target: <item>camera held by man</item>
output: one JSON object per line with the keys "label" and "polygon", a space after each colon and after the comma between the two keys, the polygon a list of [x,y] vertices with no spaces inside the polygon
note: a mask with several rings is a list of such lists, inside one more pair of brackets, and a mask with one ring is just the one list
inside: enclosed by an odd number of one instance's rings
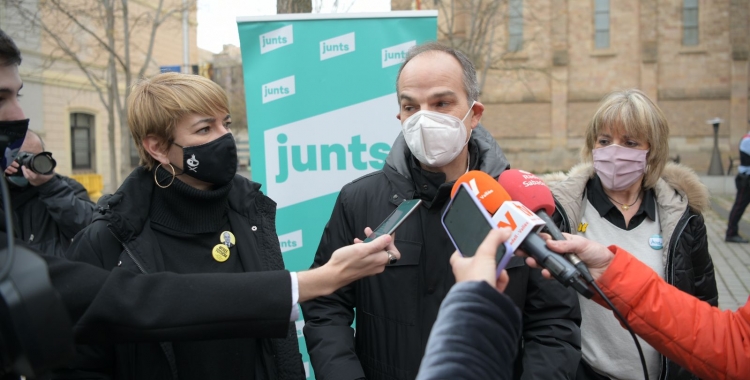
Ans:
{"label": "camera held by man", "polygon": [[25,242],[29,246],[49,255],[63,256],[75,234],[91,222],[95,205],[90,200],[86,189],[74,179],[55,173],[56,162],[51,153],[45,149],[43,139],[33,131],[29,130],[15,157],[5,170],[17,223],[16,229],[18,238]]}

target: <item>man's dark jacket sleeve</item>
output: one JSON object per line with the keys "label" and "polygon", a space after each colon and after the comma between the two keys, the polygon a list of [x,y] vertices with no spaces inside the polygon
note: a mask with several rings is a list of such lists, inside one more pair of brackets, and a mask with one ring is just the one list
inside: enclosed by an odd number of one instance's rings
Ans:
{"label": "man's dark jacket sleeve", "polygon": [[38,187],[38,199],[45,204],[49,214],[56,223],[60,232],[69,240],[91,223],[95,207],[94,203],[91,202],[85,188],[79,183],[72,179],[58,175],[54,175],[49,181]]}
{"label": "man's dark jacket sleeve", "polygon": [[[301,304],[305,320],[304,333],[308,351],[317,378],[322,380],[329,379],[357,379],[365,376],[355,350],[354,332],[351,326],[354,319],[355,293],[355,284],[351,284],[340,289],[331,295],[317,298]],[[337,249],[352,243],[355,232],[351,230],[352,223],[348,220],[345,208],[345,199],[346,193],[343,189],[338,197],[331,217],[324,231],[311,268],[323,266],[330,258],[332,253]]]}
{"label": "man's dark jacket sleeve", "polygon": [[450,291],[441,305],[438,317],[431,331],[426,351],[421,364],[417,380],[437,379],[513,379],[513,363],[517,353],[521,326],[521,318],[519,310],[508,297],[500,293],[485,281],[457,283]]}

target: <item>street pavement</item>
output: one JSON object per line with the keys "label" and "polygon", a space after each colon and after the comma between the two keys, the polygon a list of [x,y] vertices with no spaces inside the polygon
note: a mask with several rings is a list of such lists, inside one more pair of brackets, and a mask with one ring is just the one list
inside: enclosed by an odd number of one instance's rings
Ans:
{"label": "street pavement", "polygon": [[[715,268],[717,284],[719,295],[719,307],[723,310],[735,310],[746,303],[750,294],[750,244],[726,243],[724,240],[728,215],[734,200],[734,194],[724,194],[712,192],[711,203],[711,209],[704,213],[709,249]],[[740,223],[740,235],[750,239],[750,210],[747,211]]]}

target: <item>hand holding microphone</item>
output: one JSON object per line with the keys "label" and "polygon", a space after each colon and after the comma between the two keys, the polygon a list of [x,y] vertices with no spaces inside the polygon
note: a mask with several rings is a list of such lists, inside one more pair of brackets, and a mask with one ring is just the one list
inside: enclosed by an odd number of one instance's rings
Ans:
{"label": "hand holding microphone", "polygon": [[[562,254],[566,252],[575,252],[580,259],[587,267],[593,280],[597,280],[607,269],[614,258],[614,254],[609,249],[603,245],[580,236],[563,233],[565,239],[561,240],[545,239],[548,247],[553,251]],[[532,257],[526,260],[533,267],[538,267],[538,265]],[[545,277],[551,277],[551,274],[547,273]]]}
{"label": "hand holding microphone", "polygon": [[[550,190],[540,178],[530,172],[514,169],[510,169],[505,171],[499,176],[498,181],[501,185],[508,192],[512,199],[519,201],[536,213],[545,222],[546,228],[553,240],[566,240],[562,233],[550,217],[555,211],[554,199]],[[572,253],[564,253],[563,256],[570,262],[576,266],[580,273],[587,282],[592,282],[593,279],[586,266],[579,257]]]}
{"label": "hand holding microphone", "polygon": [[500,226],[512,227],[513,233],[508,241],[513,248],[520,248],[535,259],[538,263],[548,270],[559,282],[566,286],[572,286],[581,294],[590,298],[593,294],[581,278],[577,268],[557,254],[548,249],[543,239],[536,232],[546,223],[520,202],[514,202],[503,187],[491,177],[485,173],[478,171],[470,171],[458,179],[454,188],[453,194],[462,183],[467,183],[487,211],[494,214],[492,220]]}

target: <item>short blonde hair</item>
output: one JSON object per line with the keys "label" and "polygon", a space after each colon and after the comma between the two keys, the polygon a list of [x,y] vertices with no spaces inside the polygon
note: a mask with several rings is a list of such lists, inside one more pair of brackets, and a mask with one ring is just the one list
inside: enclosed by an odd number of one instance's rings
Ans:
{"label": "short blonde hair", "polygon": [[599,108],[589,124],[585,138],[585,145],[581,151],[582,159],[586,162],[593,162],[592,151],[600,134],[608,131],[621,130],[633,138],[647,141],[650,147],[647,159],[646,171],[643,181],[644,188],[652,188],[660,177],[669,155],[669,128],[668,123],[663,113],[657,105],[642,92],[636,89],[611,92],[602,101]]}
{"label": "short blonde hair", "polygon": [[219,112],[229,114],[228,100],[225,91],[213,81],[201,76],[170,72],[160,74],[140,80],[131,88],[131,92],[128,98],[128,124],[140,157],[140,165],[152,169],[156,163],[154,159],[144,148],[142,142],[146,136],[153,135],[163,140],[169,148],[173,142],[173,134],[175,126],[183,116],[195,113],[203,115],[213,115]]}

